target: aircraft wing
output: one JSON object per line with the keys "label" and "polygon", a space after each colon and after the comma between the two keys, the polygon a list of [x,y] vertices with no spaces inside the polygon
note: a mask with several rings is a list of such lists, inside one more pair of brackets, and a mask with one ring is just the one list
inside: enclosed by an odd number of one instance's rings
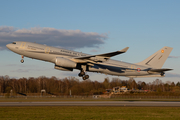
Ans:
{"label": "aircraft wing", "polygon": [[128,47],[127,47],[123,49],[122,50],[108,53],[96,55],[93,55],[81,57],[76,57],[73,59],[78,60],[88,61],[91,62],[89,61],[98,62],[108,61],[106,60],[110,59],[110,57],[116,56],[116,55],[124,53],[130,48]]}

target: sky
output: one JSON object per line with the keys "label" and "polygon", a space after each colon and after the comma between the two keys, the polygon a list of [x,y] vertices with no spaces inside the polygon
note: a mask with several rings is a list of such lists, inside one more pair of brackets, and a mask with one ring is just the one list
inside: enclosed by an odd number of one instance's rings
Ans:
{"label": "sky", "polygon": [[[81,80],[77,75],[80,71],[76,70],[72,72],[65,72],[54,69],[54,64],[29,58],[25,58],[24,64],[20,63],[21,57],[20,55],[14,53],[7,49],[5,45],[14,41],[26,41],[49,45],[50,46],[61,47],[89,54],[101,54],[120,50],[126,47],[130,47],[126,53],[110,58],[113,59],[133,63],[137,63],[145,59],[160,49],[165,46],[173,47],[173,50],[162,68],[171,68],[175,70],[166,73],[166,77],[162,78],[157,78],[164,82],[169,81],[177,82],[180,81],[180,23],[180,0],[153,0],[149,1],[141,0],[123,0],[79,0],[40,0],[36,1],[34,0],[30,1],[10,0],[6,1],[2,0],[0,6],[0,53],[1,57],[0,62],[0,76],[9,75],[7,76],[18,78],[27,77],[35,77],[44,76],[49,77],[54,76],[58,78],[75,77]],[[111,79],[118,76],[114,76],[94,73],[88,73],[91,81],[103,81],[107,77]],[[156,78],[134,78],[137,81],[153,82]],[[127,80],[130,78],[122,77],[117,77],[123,80]]]}

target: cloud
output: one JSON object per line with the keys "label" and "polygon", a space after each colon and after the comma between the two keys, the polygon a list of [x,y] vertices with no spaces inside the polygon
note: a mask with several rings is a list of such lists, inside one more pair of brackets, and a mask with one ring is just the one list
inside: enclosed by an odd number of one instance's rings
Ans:
{"label": "cloud", "polygon": [[180,56],[170,56],[167,58],[179,58]]}
{"label": "cloud", "polygon": [[180,77],[180,74],[174,73],[166,73],[165,76],[168,77]]}
{"label": "cloud", "polygon": [[5,47],[5,45],[12,42],[13,41],[23,41],[34,42],[51,46],[58,46],[65,47],[73,49],[77,48],[90,47],[97,47],[101,44],[104,44],[104,41],[108,38],[108,34],[104,33],[105,34],[101,34],[94,32],[83,32],[79,30],[67,30],[51,28],[46,27],[42,28],[38,27],[34,27],[30,29],[17,29],[13,27],[5,26],[1,27],[0,28],[0,49],[6,48]]}

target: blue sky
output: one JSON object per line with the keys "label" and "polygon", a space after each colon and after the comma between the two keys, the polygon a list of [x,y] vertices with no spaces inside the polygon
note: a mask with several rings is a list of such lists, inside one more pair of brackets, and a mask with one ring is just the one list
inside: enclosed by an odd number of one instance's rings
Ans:
{"label": "blue sky", "polygon": [[[132,0],[125,1],[115,0],[112,1],[108,0],[67,0],[65,1],[57,0],[19,1],[8,0],[10,1],[1,1],[0,8],[0,53],[1,57],[0,62],[0,76],[8,75],[11,77],[34,77],[45,76],[49,77],[54,76],[61,78],[72,76],[76,77],[79,71],[69,72],[70,73],[55,70],[53,64],[27,58],[25,58],[25,64],[20,64],[20,56],[6,49],[4,45],[15,40],[21,40],[33,42],[42,43],[49,45],[49,41],[51,46],[62,46],[63,41],[58,40],[49,32],[48,36],[50,40],[46,40],[40,39],[31,32],[45,29],[65,31],[75,34],[79,31],[83,34],[88,35],[86,40],[80,35],[78,36],[79,40],[69,40],[66,48],[90,54],[97,54],[115,51],[122,49],[125,47],[130,47],[127,53],[111,58],[114,59],[134,63],[140,62],[158,50],[165,46],[173,47],[174,48],[163,67],[166,68],[171,68],[175,70],[167,73],[165,78],[160,78],[163,82],[168,81],[173,81],[175,82],[180,81],[180,26],[180,0],[153,0],[149,1],[139,0],[134,1]],[[107,77],[111,78],[116,76],[103,75],[94,73],[89,73],[91,80],[97,80],[102,81]],[[136,78],[137,82],[139,80],[147,82],[152,82],[157,78]],[[24,31],[32,33],[31,35],[23,37],[19,35]],[[8,36],[9,33],[17,35],[16,37]],[[128,78],[120,77],[120,79],[128,80]],[[79,46],[74,44],[74,42],[79,43]],[[6,39],[4,39],[4,33],[6,33]],[[93,37],[97,40],[92,41]],[[9,32],[7,33],[7,27]]]}

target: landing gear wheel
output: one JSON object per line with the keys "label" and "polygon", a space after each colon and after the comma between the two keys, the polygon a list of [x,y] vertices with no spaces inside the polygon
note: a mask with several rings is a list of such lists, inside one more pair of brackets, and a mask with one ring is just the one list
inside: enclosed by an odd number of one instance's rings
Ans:
{"label": "landing gear wheel", "polygon": [[21,63],[24,63],[24,61],[25,60],[21,59]]}
{"label": "landing gear wheel", "polygon": [[85,80],[89,78],[89,75],[86,75],[84,71],[85,70],[81,70],[81,71],[78,75],[80,78],[81,76],[83,80]]}
{"label": "landing gear wheel", "polygon": [[89,75],[85,75],[81,78],[84,80],[88,79],[89,77]]}
{"label": "landing gear wheel", "polygon": [[86,74],[84,73],[86,72],[82,71],[77,75],[80,77],[84,76]]}
{"label": "landing gear wheel", "polygon": [[89,75],[87,75],[83,76],[87,79],[89,78]]}
{"label": "landing gear wheel", "polygon": [[85,76],[81,77],[84,79],[82,80],[86,80]]}
{"label": "landing gear wheel", "polygon": [[80,73],[82,76],[86,74],[84,73],[86,72],[82,71]]}

